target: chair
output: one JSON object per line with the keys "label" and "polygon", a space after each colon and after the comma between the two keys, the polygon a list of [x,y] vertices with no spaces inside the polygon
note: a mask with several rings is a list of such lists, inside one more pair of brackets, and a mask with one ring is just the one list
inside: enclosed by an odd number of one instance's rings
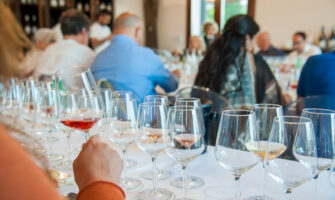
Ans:
{"label": "chair", "polygon": [[233,108],[229,101],[217,93],[206,88],[195,86],[192,87],[189,87],[178,90],[176,94],[176,98],[187,98],[191,97],[198,98],[201,100],[204,117],[206,131],[205,134],[205,141],[210,145],[215,145],[218,128],[219,127],[220,117],[222,111]]}
{"label": "chair", "polygon": [[304,108],[319,108],[326,109],[335,110],[335,96],[329,96],[323,95],[325,96],[309,96],[302,98],[299,99],[290,103],[286,106],[284,108],[285,115],[292,116],[300,116]]}

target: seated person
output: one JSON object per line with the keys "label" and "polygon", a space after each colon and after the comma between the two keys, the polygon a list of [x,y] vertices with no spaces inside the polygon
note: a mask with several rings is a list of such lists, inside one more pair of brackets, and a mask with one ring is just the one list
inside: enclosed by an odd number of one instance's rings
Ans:
{"label": "seated person", "polygon": [[190,39],[189,44],[189,48],[187,49],[188,53],[193,53],[200,54],[204,53],[205,49],[205,45],[203,39],[199,36],[191,36]]}
{"label": "seated person", "polygon": [[65,67],[77,65],[86,67],[90,67],[94,59],[95,55],[94,51],[88,47],[88,37],[89,25],[90,21],[86,15],[74,9],[70,9],[65,12],[62,16],[60,20],[61,28],[63,35],[63,39],[49,46],[45,52],[40,57],[38,66],[34,73],[34,77],[40,78],[44,76],[48,77],[53,75],[60,69]]}
{"label": "seated person", "polygon": [[263,32],[259,34],[257,38],[257,44],[260,49],[260,51],[255,55],[264,56],[285,56],[285,53],[282,51],[276,48],[271,44],[271,40],[270,35],[268,32]]}
{"label": "seated person", "polygon": [[158,85],[166,91],[164,92],[170,92],[176,90],[178,86],[177,78],[165,68],[157,55],[150,49],[139,45],[142,41],[143,23],[138,16],[130,13],[123,13],[114,21],[114,36],[109,47],[103,51],[97,56],[92,65],[91,70],[96,81],[103,79],[105,79],[110,83],[114,90],[125,90],[133,92],[138,101],[143,101],[144,96],[156,94],[155,87]]}
{"label": "seated person", "polygon": [[[0,157],[1,161],[0,166],[0,200],[58,200],[62,199],[54,184],[46,174],[46,172],[42,171],[34,162],[31,156],[22,147],[19,143],[12,138],[2,125],[0,125]],[[88,142],[84,144],[81,152],[74,162],[73,166],[75,179],[79,189],[78,200],[125,200],[125,195],[121,188],[116,185],[119,183],[122,170],[122,162],[117,152],[112,149],[108,144],[102,142],[99,137],[93,136]],[[3,26],[1,31],[0,38],[1,48],[7,49],[7,51],[0,51],[0,76],[7,79],[15,75],[14,69],[17,68],[19,57],[28,46],[29,40],[23,32],[9,8],[6,7],[2,1],[0,1],[0,22]]]}
{"label": "seated person", "polygon": [[269,67],[263,59],[259,56],[252,55],[253,47],[253,39],[259,30],[259,27],[256,23],[250,16],[242,15],[237,15],[230,18],[227,22],[222,33],[208,48],[204,58],[200,63],[199,70],[195,81],[195,85],[208,88],[220,94],[229,100],[234,107],[240,107],[249,106],[256,103],[267,103],[282,104],[280,89]]}
{"label": "seated person", "polygon": [[303,32],[296,32],[293,36],[293,50],[287,57],[284,61],[284,71],[289,71],[292,67],[300,68],[302,67],[310,56],[317,55],[322,53],[320,48],[314,45],[307,43],[306,38],[306,34]]}
{"label": "seated person", "polygon": [[298,96],[303,97],[317,95],[322,95],[335,96],[335,51],[329,53],[313,56],[308,59],[303,68],[301,72],[297,90]]}
{"label": "seated person", "polygon": [[23,76],[23,77],[27,77],[33,74],[33,73],[37,67],[38,63],[39,63],[39,59],[42,54],[50,44],[56,42],[57,38],[56,34],[51,30],[47,28],[39,28],[35,33],[33,37],[33,41],[34,45],[31,50],[30,50],[26,56],[25,60],[20,64],[20,69],[22,70]]}
{"label": "seated person", "polygon": [[207,22],[203,24],[204,39],[206,47],[207,47],[213,42],[216,37],[216,34],[217,36],[219,30],[218,26],[216,22]]}
{"label": "seated person", "polygon": [[96,22],[93,23],[90,27],[90,41],[92,45],[92,46],[97,54],[99,53],[109,46],[111,38],[112,38],[112,33],[110,28],[109,25],[111,21],[112,14],[109,11],[105,10],[101,10],[98,15]]}

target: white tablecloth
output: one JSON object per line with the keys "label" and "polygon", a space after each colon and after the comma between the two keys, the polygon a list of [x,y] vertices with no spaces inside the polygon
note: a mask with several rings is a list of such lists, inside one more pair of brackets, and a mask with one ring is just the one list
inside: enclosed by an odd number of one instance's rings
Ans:
{"label": "white tablecloth", "polygon": [[[188,192],[190,198],[197,200],[208,200],[212,199],[205,196],[204,191],[209,188],[215,186],[221,186],[224,188],[234,190],[234,185],[235,187],[233,176],[222,168],[215,159],[213,152],[213,147],[209,146],[207,152],[194,160],[189,164],[188,169],[190,175],[201,177],[205,181],[205,185],[202,187],[197,189],[193,189]],[[315,199],[314,192],[314,185],[313,180],[311,180],[296,189],[293,193],[293,199],[310,200],[314,199],[323,200],[335,200],[335,190],[331,185],[329,181],[329,171],[321,172],[319,179],[318,191],[318,195]],[[127,199],[130,200],[136,199],[137,193],[144,189],[151,188],[152,186],[152,182],[140,178],[140,174],[143,172],[151,169],[151,161],[149,156],[137,148],[135,144],[129,147],[128,157],[137,161],[139,163],[134,167],[128,169],[129,176],[137,178],[141,180],[144,186],[133,192],[127,192]],[[263,176],[264,172],[261,163],[242,175],[241,180],[242,196],[248,196],[256,194],[261,194],[263,183]],[[167,169],[173,172],[171,178],[158,182],[158,187],[169,189],[175,194],[177,198],[181,198],[183,194],[182,190],[170,186],[170,181],[174,178],[182,175],[181,167],[164,153],[162,153],[158,158],[158,168],[163,169]],[[281,185],[267,176],[266,194],[271,196],[278,200],[285,199],[285,191]],[[70,192],[78,192],[76,185],[69,185],[59,188],[59,191],[64,195]],[[79,134],[73,133],[72,140],[73,145],[79,147],[84,140]],[[61,139],[55,147],[60,151],[65,149],[65,138],[60,133]],[[113,145],[115,149],[119,150],[118,146]],[[106,136],[103,140],[108,140]]]}

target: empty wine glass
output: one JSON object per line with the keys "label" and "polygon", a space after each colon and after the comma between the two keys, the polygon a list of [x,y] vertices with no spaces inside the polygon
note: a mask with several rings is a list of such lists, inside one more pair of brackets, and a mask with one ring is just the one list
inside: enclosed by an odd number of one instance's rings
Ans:
{"label": "empty wine glass", "polygon": [[[197,112],[199,115],[199,122],[202,129],[202,131],[201,132],[205,134],[205,127],[204,123],[203,114],[201,106],[201,102],[199,98],[177,98],[175,102],[175,106],[192,106],[199,111]],[[198,188],[203,186],[204,185],[204,181],[201,178],[193,176],[188,176],[190,175],[186,174],[187,178],[186,183],[186,187],[189,189],[194,188]],[[171,181],[171,185],[178,188],[182,188],[183,186],[183,177],[178,177]],[[204,144],[205,146],[205,150],[206,148],[206,144]]]}
{"label": "empty wine glass", "polygon": [[[270,135],[273,122],[275,117],[278,117],[283,116],[283,109],[281,105],[273,104],[255,104],[251,106],[251,111],[252,109],[255,113],[256,119],[257,129],[259,136],[260,141],[259,146],[259,151],[261,158],[262,163],[263,161],[263,168],[265,167],[264,164],[264,158],[267,145]],[[264,170],[264,178],[262,196],[255,196],[247,198],[249,199],[255,199],[259,200],[272,199],[265,194],[266,188],[266,181],[267,175],[265,169]],[[271,143],[268,144],[275,148],[275,145],[271,145]],[[250,152],[253,149],[249,149]],[[257,151],[257,149],[254,150]]]}
{"label": "empty wine glass", "polygon": [[[110,98],[111,100],[115,99],[122,100],[132,100],[133,98],[133,93],[130,91],[113,91]],[[126,166],[127,168],[131,168],[137,165],[137,162],[135,160],[128,158],[127,158],[126,162]],[[150,174],[151,176],[151,173]]]}
{"label": "empty wine glass", "polygon": [[315,195],[317,198],[317,190],[318,192],[317,186],[318,186],[317,182],[319,174],[326,169],[330,169],[334,155],[333,149],[333,145],[335,137],[335,111],[331,110],[314,108],[305,108],[300,116],[312,119],[313,124],[316,143],[317,151],[318,163],[317,168],[318,166],[318,173],[315,178]]}
{"label": "empty wine glass", "polygon": [[127,191],[134,190],[138,188],[142,185],[140,180],[133,178],[129,178],[127,172],[127,168],[126,164],[127,160],[127,147],[136,141],[138,137],[136,126],[136,112],[137,104],[135,100],[131,100],[113,99],[111,102],[110,124],[109,137],[111,141],[120,146],[123,155],[124,167],[121,184],[122,188]]}
{"label": "empty wine glass", "polygon": [[187,200],[187,176],[186,169],[189,163],[196,158],[201,155],[205,148],[204,140],[203,137],[204,133],[201,127],[202,119],[199,118],[199,110],[192,106],[174,106],[169,109],[168,119],[169,137],[166,137],[167,147],[165,150],[168,155],[178,162],[182,166],[183,174],[183,185],[184,195],[182,199]]}
{"label": "empty wine glass", "polygon": [[236,185],[236,190],[234,195],[229,191],[222,188],[214,187],[207,190],[205,194],[212,197],[226,198],[226,199],[234,197],[234,199],[241,199],[240,180],[241,175],[246,172],[258,163],[260,159],[259,152],[257,151],[250,151],[248,147],[251,147],[255,149],[259,149],[259,137],[256,128],[256,120],[254,111],[244,110],[228,110],[222,112],[217,138],[214,151],[216,159],[223,168],[233,174]]}
{"label": "empty wine glass", "polygon": [[167,145],[167,140],[164,138],[168,137],[167,120],[167,108],[165,105],[153,103],[144,103],[140,104],[137,124],[139,135],[137,142],[137,146],[146,153],[150,155],[152,162],[152,169],[153,185],[153,189],[148,189],[143,191],[138,194],[138,199],[147,200],[147,199],[164,200],[172,199],[174,196],[172,192],[166,189],[157,187],[156,162],[158,155],[165,149]]}
{"label": "empty wine glass", "polygon": [[330,177],[329,175],[331,185],[332,185],[335,190],[335,157],[334,157],[330,172]]}
{"label": "empty wine glass", "polygon": [[266,150],[264,162],[265,168],[268,174],[276,181],[284,186],[286,190],[287,199],[291,199],[291,194],[295,188],[303,184],[313,178],[317,173],[317,157],[316,144],[312,120],[308,118],[298,117],[276,117],[274,121],[270,136]]}
{"label": "empty wine glass", "polygon": [[[149,95],[144,97],[143,103],[153,103],[161,105],[165,107],[169,106],[168,105],[168,100],[167,96],[161,95]],[[158,180],[164,180],[170,177],[172,173],[171,172],[171,171],[164,169],[158,169],[157,166],[155,166],[156,170],[155,171],[156,177],[154,177]],[[152,178],[153,173],[150,171],[146,171],[142,173],[141,172],[141,177],[148,180],[153,180],[153,176]],[[154,163],[156,164],[156,162]]]}

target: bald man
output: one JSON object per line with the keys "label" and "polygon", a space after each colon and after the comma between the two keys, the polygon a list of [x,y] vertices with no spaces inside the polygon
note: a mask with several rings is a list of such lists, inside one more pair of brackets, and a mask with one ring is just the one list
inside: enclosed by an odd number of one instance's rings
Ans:
{"label": "bald man", "polygon": [[91,68],[93,75],[97,81],[103,79],[107,80],[113,88],[115,90],[132,91],[136,99],[141,102],[146,95],[156,95],[155,88],[158,85],[167,92],[170,92],[176,90],[178,86],[178,82],[177,77],[167,70],[162,63],[159,58],[151,49],[140,46],[143,38],[143,22],[139,17],[131,13],[123,13],[118,16],[114,23],[114,28],[113,37],[110,45],[97,56]]}
{"label": "bald man", "polygon": [[267,32],[263,32],[259,34],[257,40],[257,44],[260,49],[260,50],[257,54],[257,55],[264,56],[284,56],[285,54],[284,52],[272,46],[271,41],[270,34]]}

